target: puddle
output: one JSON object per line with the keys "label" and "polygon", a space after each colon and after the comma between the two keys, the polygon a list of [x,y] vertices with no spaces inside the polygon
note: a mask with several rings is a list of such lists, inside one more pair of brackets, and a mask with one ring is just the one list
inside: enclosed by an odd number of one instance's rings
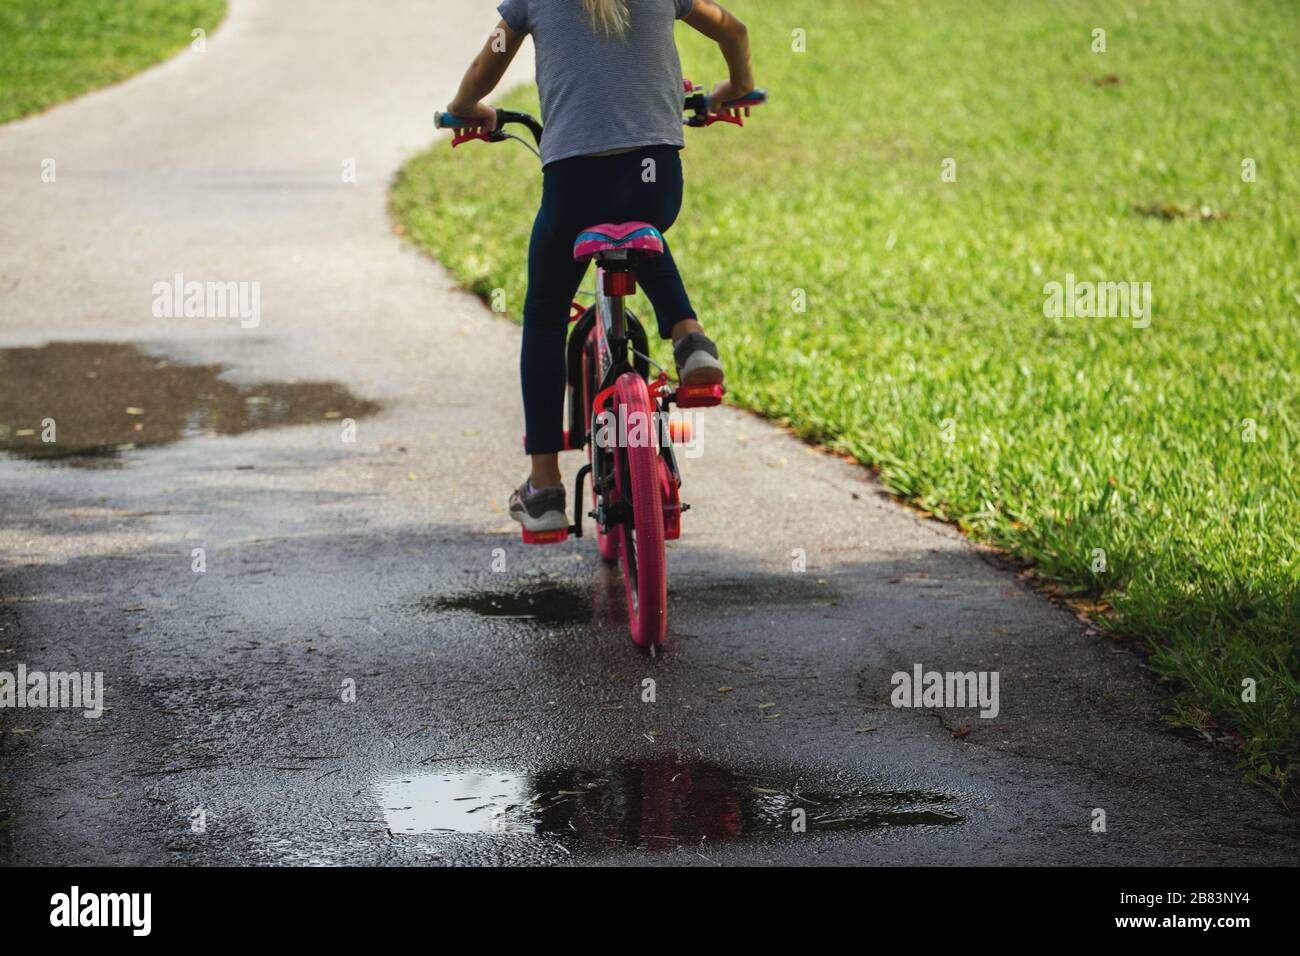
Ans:
{"label": "puddle", "polygon": [[964,819],[950,808],[957,796],[933,790],[881,788],[803,773],[750,773],[707,762],[683,762],[671,757],[603,768],[571,768],[535,773],[483,770],[432,773],[390,779],[379,786],[379,797],[392,834],[491,833],[524,837],[550,835],[593,852],[641,847],[652,851],[733,841],[741,838],[791,834],[796,811],[804,811],[807,833],[843,831],[862,832],[894,827],[934,827],[958,825]]}
{"label": "puddle", "polygon": [[422,611],[464,610],[487,617],[524,619],[550,624],[587,624],[593,620],[593,605],[591,595],[579,588],[558,584],[548,584],[521,589],[482,592],[428,599],[418,605]]}
{"label": "puddle", "polygon": [[[486,617],[516,619],[554,625],[626,624],[626,611],[622,580],[617,569],[608,569],[607,575],[596,574],[582,585],[549,582],[511,589],[471,592],[423,599],[415,605],[422,612],[467,611]],[[839,594],[823,582],[807,585],[761,577],[754,579],[695,581],[688,579],[669,582],[669,609],[686,607],[707,610],[746,608],[788,602],[817,606],[831,606],[839,600]]]}
{"label": "puddle", "polygon": [[[289,381],[240,386],[220,378],[222,365],[188,365],[121,343],[63,342],[32,348],[0,349],[0,449],[29,459],[91,466],[118,459],[122,452],[208,434],[234,435],[256,429],[360,417],[377,412],[378,404],[358,398],[338,383]],[[48,420],[53,420],[55,441],[47,442]]]}

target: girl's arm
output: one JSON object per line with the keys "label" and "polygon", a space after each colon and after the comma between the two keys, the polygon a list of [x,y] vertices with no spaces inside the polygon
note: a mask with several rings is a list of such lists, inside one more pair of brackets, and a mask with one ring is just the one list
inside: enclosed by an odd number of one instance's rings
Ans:
{"label": "girl's arm", "polygon": [[686,23],[718,44],[729,68],[730,80],[717,84],[710,98],[710,108],[716,111],[721,109],[721,102],[741,97],[755,88],[747,29],[743,22],[713,0],[694,0],[693,10],[685,19]]}
{"label": "girl's arm", "polygon": [[494,90],[522,44],[524,36],[516,33],[502,19],[489,37],[483,48],[471,63],[462,80],[457,94],[447,106],[447,111],[460,117],[481,119],[489,131],[495,126],[496,110],[481,101]]}

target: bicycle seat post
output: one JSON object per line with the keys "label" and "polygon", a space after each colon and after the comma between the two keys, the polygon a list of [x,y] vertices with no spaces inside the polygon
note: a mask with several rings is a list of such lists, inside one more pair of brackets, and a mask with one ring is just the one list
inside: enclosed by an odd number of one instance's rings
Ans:
{"label": "bicycle seat post", "polygon": [[635,292],[635,276],[626,250],[614,250],[600,254],[597,259],[601,272],[601,290],[608,303],[610,323],[609,338],[614,361],[621,364],[627,362],[627,343],[625,309],[625,297]]}

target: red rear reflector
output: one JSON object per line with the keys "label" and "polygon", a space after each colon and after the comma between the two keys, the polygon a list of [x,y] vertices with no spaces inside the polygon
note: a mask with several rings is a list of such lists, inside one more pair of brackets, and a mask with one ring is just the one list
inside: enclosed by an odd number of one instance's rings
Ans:
{"label": "red rear reflector", "polygon": [[628,271],[622,272],[604,272],[604,293],[609,296],[626,296],[634,294],[636,290],[636,284],[635,273]]}

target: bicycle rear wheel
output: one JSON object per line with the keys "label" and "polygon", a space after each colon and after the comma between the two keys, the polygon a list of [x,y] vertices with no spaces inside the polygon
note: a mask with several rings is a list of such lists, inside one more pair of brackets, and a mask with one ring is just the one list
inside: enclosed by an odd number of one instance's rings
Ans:
{"label": "bicycle rear wheel", "polygon": [[662,493],[658,450],[655,442],[654,407],[644,380],[630,371],[616,381],[614,408],[619,429],[619,440],[615,455],[615,488],[617,497],[631,506],[632,521],[618,523],[617,534],[633,641],[642,648],[662,644],[666,630],[666,564]]}

